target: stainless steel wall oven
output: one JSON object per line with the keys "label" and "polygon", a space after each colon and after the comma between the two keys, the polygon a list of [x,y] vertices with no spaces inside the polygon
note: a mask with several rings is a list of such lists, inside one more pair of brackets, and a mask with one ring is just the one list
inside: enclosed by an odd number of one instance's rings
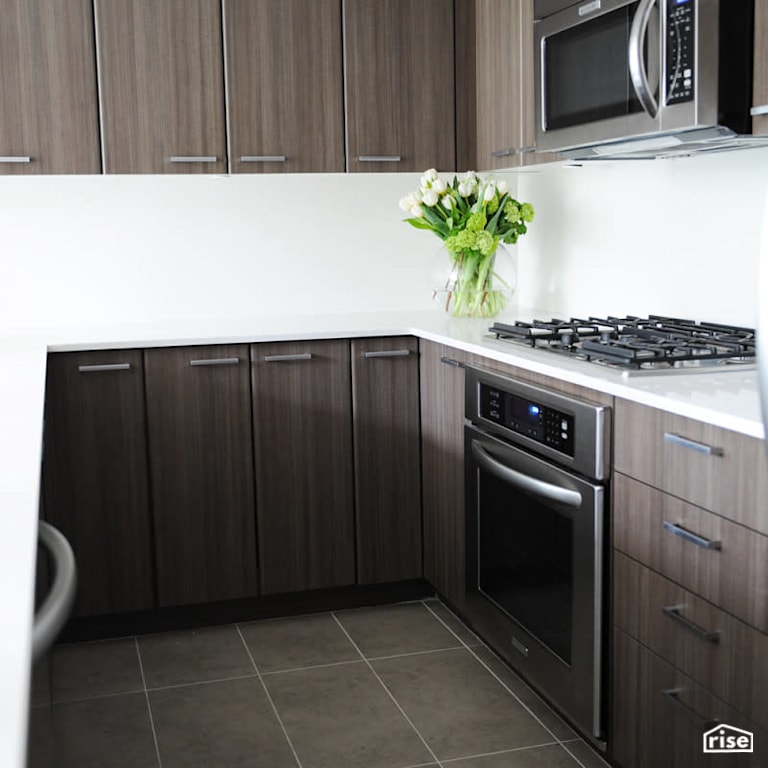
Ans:
{"label": "stainless steel wall oven", "polygon": [[610,408],[588,403],[471,366],[467,370],[465,425],[467,569],[467,612],[469,620],[482,637],[583,732],[598,741],[604,740],[604,577],[610,453]]}

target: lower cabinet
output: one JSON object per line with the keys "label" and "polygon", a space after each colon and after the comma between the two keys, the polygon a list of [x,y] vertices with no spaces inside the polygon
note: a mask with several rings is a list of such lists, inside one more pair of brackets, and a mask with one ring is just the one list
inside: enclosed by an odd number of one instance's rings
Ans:
{"label": "lower cabinet", "polygon": [[351,341],[357,564],[357,581],[361,584],[383,583],[422,577],[421,482],[419,422],[419,379],[418,342],[414,337],[359,339]]}
{"label": "lower cabinet", "polygon": [[472,362],[472,355],[430,341],[420,341],[420,356],[422,491],[424,543],[424,576],[454,607],[463,611],[465,600],[465,566],[464,425],[464,370],[462,366]]}
{"label": "lower cabinet", "polygon": [[215,601],[252,596],[258,593],[251,423],[251,403],[247,345],[148,349],[145,353],[145,366],[149,453],[156,550],[158,602],[161,607]]}
{"label": "lower cabinet", "polygon": [[61,530],[72,545],[78,567],[78,587],[73,613],[75,617],[100,615],[151,609],[155,604],[153,561],[146,448],[145,407],[142,353],[137,350],[61,353],[48,355],[42,487],[45,519]]}
{"label": "lower cabinet", "polygon": [[251,346],[251,367],[253,398],[253,431],[255,444],[256,498],[262,595],[355,584],[355,537],[352,448],[352,411],[350,393],[350,346],[347,340],[323,340],[307,342],[258,343]]}

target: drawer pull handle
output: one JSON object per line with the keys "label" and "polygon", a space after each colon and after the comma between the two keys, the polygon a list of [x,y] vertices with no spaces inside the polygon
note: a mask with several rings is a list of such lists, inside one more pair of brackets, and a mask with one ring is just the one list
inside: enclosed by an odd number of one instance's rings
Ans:
{"label": "drawer pull handle", "polygon": [[32,158],[28,156],[0,156],[0,163],[7,164],[21,164],[30,163],[32,160]]}
{"label": "drawer pull handle", "polygon": [[235,365],[239,364],[240,360],[238,357],[231,357],[227,358],[201,359],[190,360],[190,366],[196,367],[197,366],[206,366],[229,365]]}
{"label": "drawer pull handle", "polygon": [[764,104],[757,106],[751,107],[750,112],[750,116],[757,116],[768,115],[768,104]]}
{"label": "drawer pull handle", "polygon": [[395,163],[401,161],[401,156],[375,155],[362,155],[358,157],[358,162],[390,162]]}
{"label": "drawer pull handle", "polygon": [[363,358],[378,358],[405,357],[410,356],[412,350],[406,349],[401,349],[399,350],[367,351],[363,353]]}
{"label": "drawer pull handle", "polygon": [[466,366],[465,364],[452,358],[448,357],[441,357],[440,362],[444,364],[459,368],[465,368]]}
{"label": "drawer pull handle", "polygon": [[711,446],[685,438],[679,435],[672,433],[664,433],[664,441],[671,444],[686,448],[705,455],[724,456],[724,450],[720,447]]}
{"label": "drawer pull handle", "polygon": [[191,163],[214,163],[218,162],[218,158],[215,156],[170,156],[170,162],[178,164]]}
{"label": "drawer pull handle", "polygon": [[286,155],[245,155],[240,157],[240,162],[245,163],[269,163],[276,162],[281,163],[286,162]]}
{"label": "drawer pull handle", "polygon": [[719,643],[720,634],[720,630],[707,630],[692,622],[679,612],[685,606],[675,605],[673,606],[665,606],[661,609],[665,615],[677,622],[690,631],[702,639],[714,643]]}
{"label": "drawer pull handle", "polygon": [[514,148],[506,148],[504,149],[494,150],[490,152],[490,156],[495,158],[512,156],[515,155],[517,150]]}
{"label": "drawer pull handle", "polygon": [[271,362],[278,362],[299,361],[310,360],[314,357],[312,353],[296,353],[298,354],[268,355],[264,356],[264,362],[270,363]]}
{"label": "drawer pull handle", "polygon": [[670,689],[662,690],[662,693],[667,699],[672,704],[703,730],[708,730],[718,724],[719,720],[715,718],[708,719],[701,716],[693,709],[680,700],[679,695],[687,689],[681,688]]}
{"label": "drawer pull handle", "polygon": [[721,541],[710,540],[693,533],[679,525],[667,521],[663,521],[663,527],[670,532],[705,549],[712,550],[721,550]]}
{"label": "drawer pull handle", "polygon": [[123,363],[107,364],[80,365],[78,367],[79,373],[88,373],[103,372],[124,370],[128,370],[131,368],[131,364],[127,362]]}

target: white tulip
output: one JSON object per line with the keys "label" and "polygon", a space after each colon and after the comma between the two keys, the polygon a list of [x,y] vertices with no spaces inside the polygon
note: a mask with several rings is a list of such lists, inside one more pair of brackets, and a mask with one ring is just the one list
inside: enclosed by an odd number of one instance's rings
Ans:
{"label": "white tulip", "polygon": [[458,192],[460,196],[465,197],[469,197],[472,192],[472,184],[466,181],[461,181],[458,186]]}
{"label": "white tulip", "polygon": [[484,191],[483,196],[484,201],[488,202],[494,198],[496,193],[496,189],[494,183],[492,182],[486,186]]}
{"label": "white tulip", "polygon": [[455,201],[451,195],[447,195],[442,198],[441,203],[446,210],[451,211],[455,205]]}
{"label": "white tulip", "polygon": [[411,215],[416,218],[423,218],[424,214],[423,210],[419,204],[415,204],[410,210]]}
{"label": "white tulip", "polygon": [[427,170],[424,175],[429,182],[435,182],[439,177],[436,169],[432,168]]}
{"label": "white tulip", "polygon": [[497,183],[497,189],[500,195],[503,196],[509,192],[509,184],[504,180],[502,180]]}
{"label": "white tulip", "polygon": [[437,192],[433,189],[429,189],[423,194],[422,202],[429,207],[435,206],[438,202],[438,196]]}
{"label": "white tulip", "polygon": [[438,178],[433,182],[432,187],[438,194],[443,194],[447,189],[447,183],[442,179]]}
{"label": "white tulip", "polygon": [[399,203],[399,207],[404,211],[409,211],[413,204],[411,200],[411,195],[404,197],[400,199]]}

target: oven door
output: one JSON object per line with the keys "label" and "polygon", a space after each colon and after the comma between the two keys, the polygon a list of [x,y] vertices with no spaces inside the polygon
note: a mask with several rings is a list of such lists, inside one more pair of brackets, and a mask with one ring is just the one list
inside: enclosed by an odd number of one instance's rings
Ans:
{"label": "oven door", "polygon": [[587,0],[535,23],[535,97],[537,149],[543,151],[560,150],[657,132],[661,126],[658,109],[661,63],[661,21],[658,2],[646,0]]}
{"label": "oven door", "polygon": [[585,733],[601,740],[603,732],[602,689],[604,486],[585,480],[468,425],[465,429],[467,480],[467,589],[468,617],[483,638]]}

